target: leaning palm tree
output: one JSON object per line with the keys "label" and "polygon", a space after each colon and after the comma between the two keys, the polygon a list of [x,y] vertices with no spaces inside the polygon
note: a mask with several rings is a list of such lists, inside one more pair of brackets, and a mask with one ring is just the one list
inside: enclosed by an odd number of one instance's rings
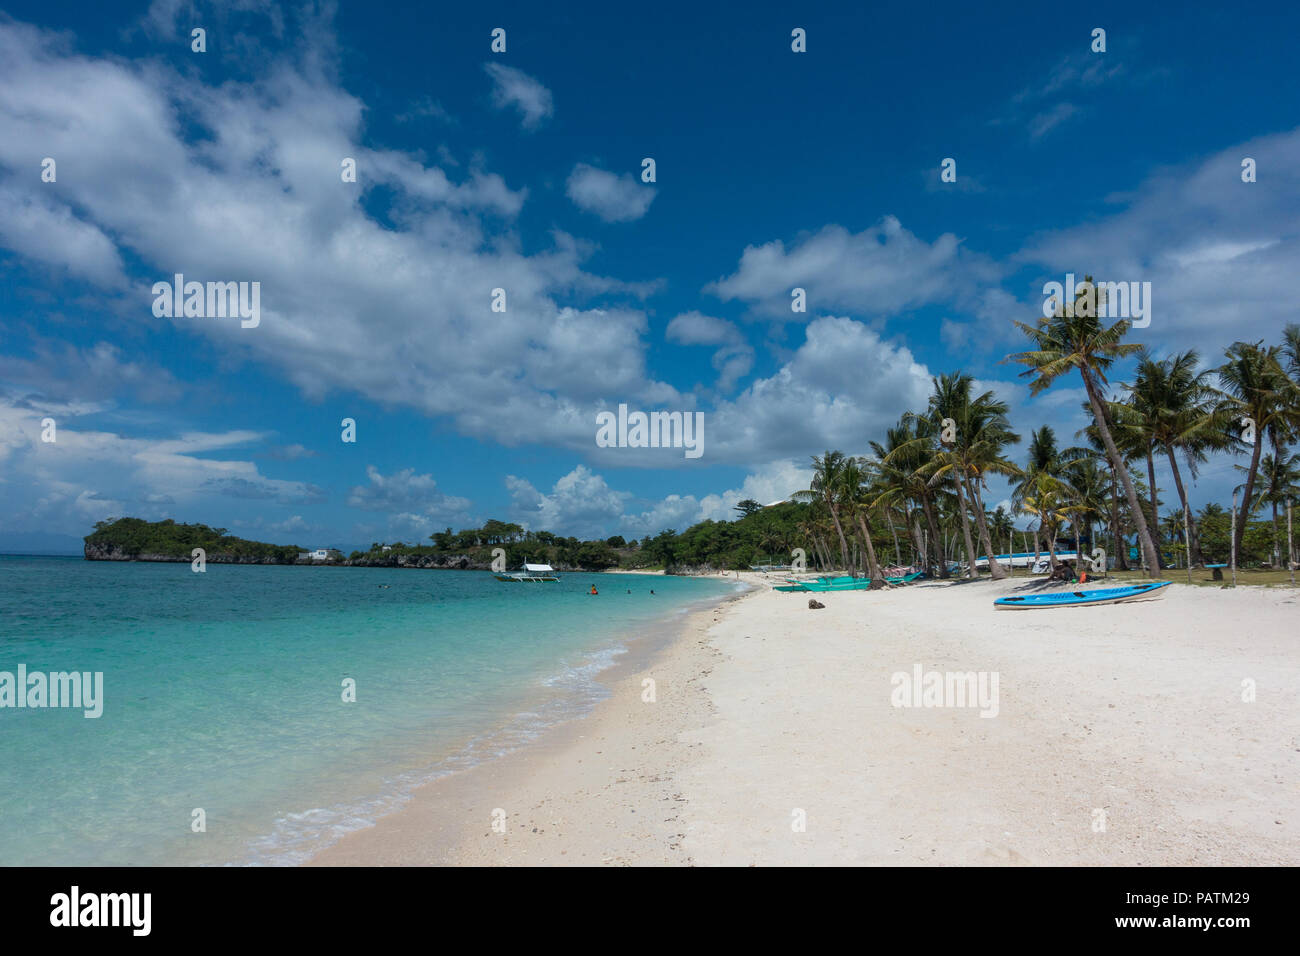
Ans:
{"label": "leaning palm tree", "polygon": [[844,452],[828,450],[823,456],[812,456],[813,474],[809,489],[797,491],[790,496],[794,501],[820,501],[827,509],[840,543],[842,565],[846,570],[849,566],[849,548],[840,517],[843,502],[840,496],[842,490],[841,473],[849,461]]}
{"label": "leaning palm tree", "polygon": [[1219,414],[1233,419],[1239,446],[1251,445],[1251,458],[1243,488],[1243,501],[1233,532],[1233,539],[1239,549],[1250,512],[1265,437],[1270,438],[1276,448],[1288,443],[1300,432],[1300,385],[1290,379],[1282,365],[1283,346],[1265,347],[1262,342],[1252,343],[1236,342],[1225,351],[1227,361],[1217,369],[1220,386]]}
{"label": "leaning palm tree", "polygon": [[1034,343],[1035,349],[1007,357],[1028,367],[1022,376],[1031,377],[1030,392],[1036,395],[1049,387],[1058,378],[1076,369],[1081,375],[1098,432],[1122,482],[1137,529],[1139,542],[1151,572],[1158,575],[1159,558],[1129,474],[1113,438],[1101,388],[1107,384],[1106,373],[1115,360],[1139,351],[1140,345],[1122,343],[1129,321],[1123,318],[1107,328],[1099,320],[1097,294],[1090,275],[1077,292],[1075,304],[1059,306],[1051,318],[1039,318],[1034,326],[1019,321],[1015,323]]}

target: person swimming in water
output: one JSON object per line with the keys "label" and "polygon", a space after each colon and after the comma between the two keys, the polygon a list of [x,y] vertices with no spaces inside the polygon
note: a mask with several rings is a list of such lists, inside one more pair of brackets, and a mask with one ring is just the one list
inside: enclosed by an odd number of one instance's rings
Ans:
{"label": "person swimming in water", "polygon": [[594,583],[591,587],[590,592],[591,595],[598,595],[598,591]]}

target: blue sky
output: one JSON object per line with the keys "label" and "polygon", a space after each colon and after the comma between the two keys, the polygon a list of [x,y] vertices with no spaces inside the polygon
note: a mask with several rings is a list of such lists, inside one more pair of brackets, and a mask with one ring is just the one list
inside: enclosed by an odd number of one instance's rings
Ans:
{"label": "blue sky", "polygon": [[[1077,378],[1033,399],[1003,357],[1023,344],[1010,322],[1039,312],[1044,282],[1072,273],[1152,283],[1151,327],[1130,334],[1159,354],[1196,346],[1212,364],[1233,339],[1275,338],[1295,315],[1293,278],[1300,263],[1300,126],[1293,45],[1300,19],[1294,7],[1254,7],[1249,17],[1190,3],[1173,14],[1114,4],[835,8],[748,4],[742,13],[668,4],[614,11],[597,4],[417,10],[160,0],[151,4],[7,4],[0,29],[0,549],[74,548],[96,519],[124,514],[212,523],[259,540],[350,548],[503,517],[573,535],[642,535],[728,515],[738,498],[776,499],[805,484],[808,456],[830,447],[860,453],[906,410],[923,407],[931,374],[962,368],[1007,399],[1020,430],[1051,423],[1066,443],[1083,422]],[[596,447],[595,413],[616,407],[704,413],[704,451]],[[154,316],[151,286],[180,272],[197,281],[259,281],[262,321]],[[1227,456],[1202,471],[1193,499],[1225,501],[1237,479]],[[790,312],[790,289],[807,289],[807,313]],[[1258,182],[1241,182],[1240,161],[1257,160]],[[357,442],[340,441],[342,418],[357,420]],[[939,181],[943,158],[956,159],[957,182]],[[506,289],[507,312],[491,312],[491,289]],[[791,52],[793,28],[807,30],[807,53]],[[191,51],[191,28],[206,29],[206,53]],[[494,27],[506,29],[506,53],[490,52]],[[357,183],[342,182],[343,158],[357,160]],[[640,181],[643,158],[655,159],[657,182]],[[1091,51],[1093,28],[1106,29],[1106,52]],[[40,441],[44,418],[56,420],[57,441]],[[46,156],[57,161],[55,182],[40,178]]]}

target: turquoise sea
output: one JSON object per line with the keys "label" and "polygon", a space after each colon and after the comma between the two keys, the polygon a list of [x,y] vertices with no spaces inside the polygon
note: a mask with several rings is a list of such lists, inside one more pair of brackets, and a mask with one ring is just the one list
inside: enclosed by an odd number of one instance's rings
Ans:
{"label": "turquoise sea", "polygon": [[[0,708],[0,865],[290,864],[300,862],[341,836],[401,806],[415,785],[524,745],[546,727],[585,713],[604,693],[598,677],[631,639],[661,630],[676,615],[736,592],[735,581],[641,575],[564,574],[559,584],[500,584],[489,573],[349,568],[210,565],[195,574],[189,564],[107,563],[72,558],[0,556],[0,671],[103,671],[105,708],[99,719],[86,719],[81,710]],[[192,832],[193,810],[203,809],[207,832]],[[356,681],[356,702],[343,702],[346,678]]]}

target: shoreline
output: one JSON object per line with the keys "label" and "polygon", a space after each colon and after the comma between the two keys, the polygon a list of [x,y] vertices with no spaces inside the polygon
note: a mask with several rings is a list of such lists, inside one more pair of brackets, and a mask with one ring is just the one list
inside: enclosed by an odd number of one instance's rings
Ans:
{"label": "shoreline", "polygon": [[[600,786],[613,764],[633,765],[637,750],[663,764],[660,747],[675,730],[658,717],[685,727],[691,710],[703,704],[694,688],[707,628],[727,610],[761,593],[756,588],[722,597],[712,605],[666,621],[662,632],[628,642],[628,651],[595,678],[611,692],[584,716],[555,725],[522,748],[421,786],[402,809],[376,821],[375,826],[350,833],[306,862],[307,866],[364,865],[474,865],[492,863],[536,863],[532,856],[545,851],[547,864],[583,865],[640,860],[646,851],[643,841],[617,827],[633,814],[590,805],[591,826],[622,836],[599,851],[584,840],[581,846],[564,846],[567,826],[546,811],[548,800],[528,797],[529,784],[547,766],[564,766],[580,797]],[[638,774],[635,801],[647,805],[664,800],[666,763],[655,772]],[[657,704],[642,703],[644,678],[654,678]],[[506,810],[505,834],[492,833],[493,810]],[[643,722],[641,708],[659,708],[653,721]],[[665,698],[684,707],[661,708]],[[684,862],[663,854],[656,862]]]}
{"label": "shoreline", "polygon": [[[1293,783],[1300,724],[1288,689],[1300,682],[1293,644],[1298,595],[1286,590],[1223,591],[1177,585],[1164,600],[1063,611],[997,612],[990,601],[1028,583],[1022,576],[1001,582],[936,582],[884,591],[816,595],[827,608],[808,611],[804,595],[754,589],[689,617],[673,640],[639,663],[629,656],[605,676],[612,695],[587,714],[515,753],[424,787],[405,808],[315,856],[308,865],[1232,865],[1293,865],[1300,859],[1299,800]],[[891,702],[891,676],[925,670],[998,673],[1001,703],[993,720],[969,708],[900,708]],[[642,703],[642,681],[656,681],[657,703]],[[495,809],[505,810],[506,833],[492,831]],[[1244,701],[1242,680],[1253,680],[1258,695]]]}
{"label": "shoreline", "polygon": [[[593,677],[609,692],[586,713],[545,728],[537,737],[499,756],[419,785],[400,808],[375,820],[372,826],[349,832],[299,865],[309,866],[390,865],[451,865],[474,862],[466,858],[467,848],[482,830],[491,833],[492,810],[507,809],[505,847],[515,846],[509,835],[536,829],[544,833],[548,826],[531,819],[522,823],[505,795],[515,791],[541,766],[583,744],[608,723],[626,715],[630,699],[640,704],[643,678],[652,672],[662,676],[661,665],[688,636],[702,631],[722,610],[757,593],[753,587],[743,592],[726,594],[669,612],[655,627],[638,636],[610,635],[626,649]],[[555,853],[557,863],[587,864],[601,862],[578,852],[568,859],[563,848]],[[726,580],[726,575],[706,575]]]}

